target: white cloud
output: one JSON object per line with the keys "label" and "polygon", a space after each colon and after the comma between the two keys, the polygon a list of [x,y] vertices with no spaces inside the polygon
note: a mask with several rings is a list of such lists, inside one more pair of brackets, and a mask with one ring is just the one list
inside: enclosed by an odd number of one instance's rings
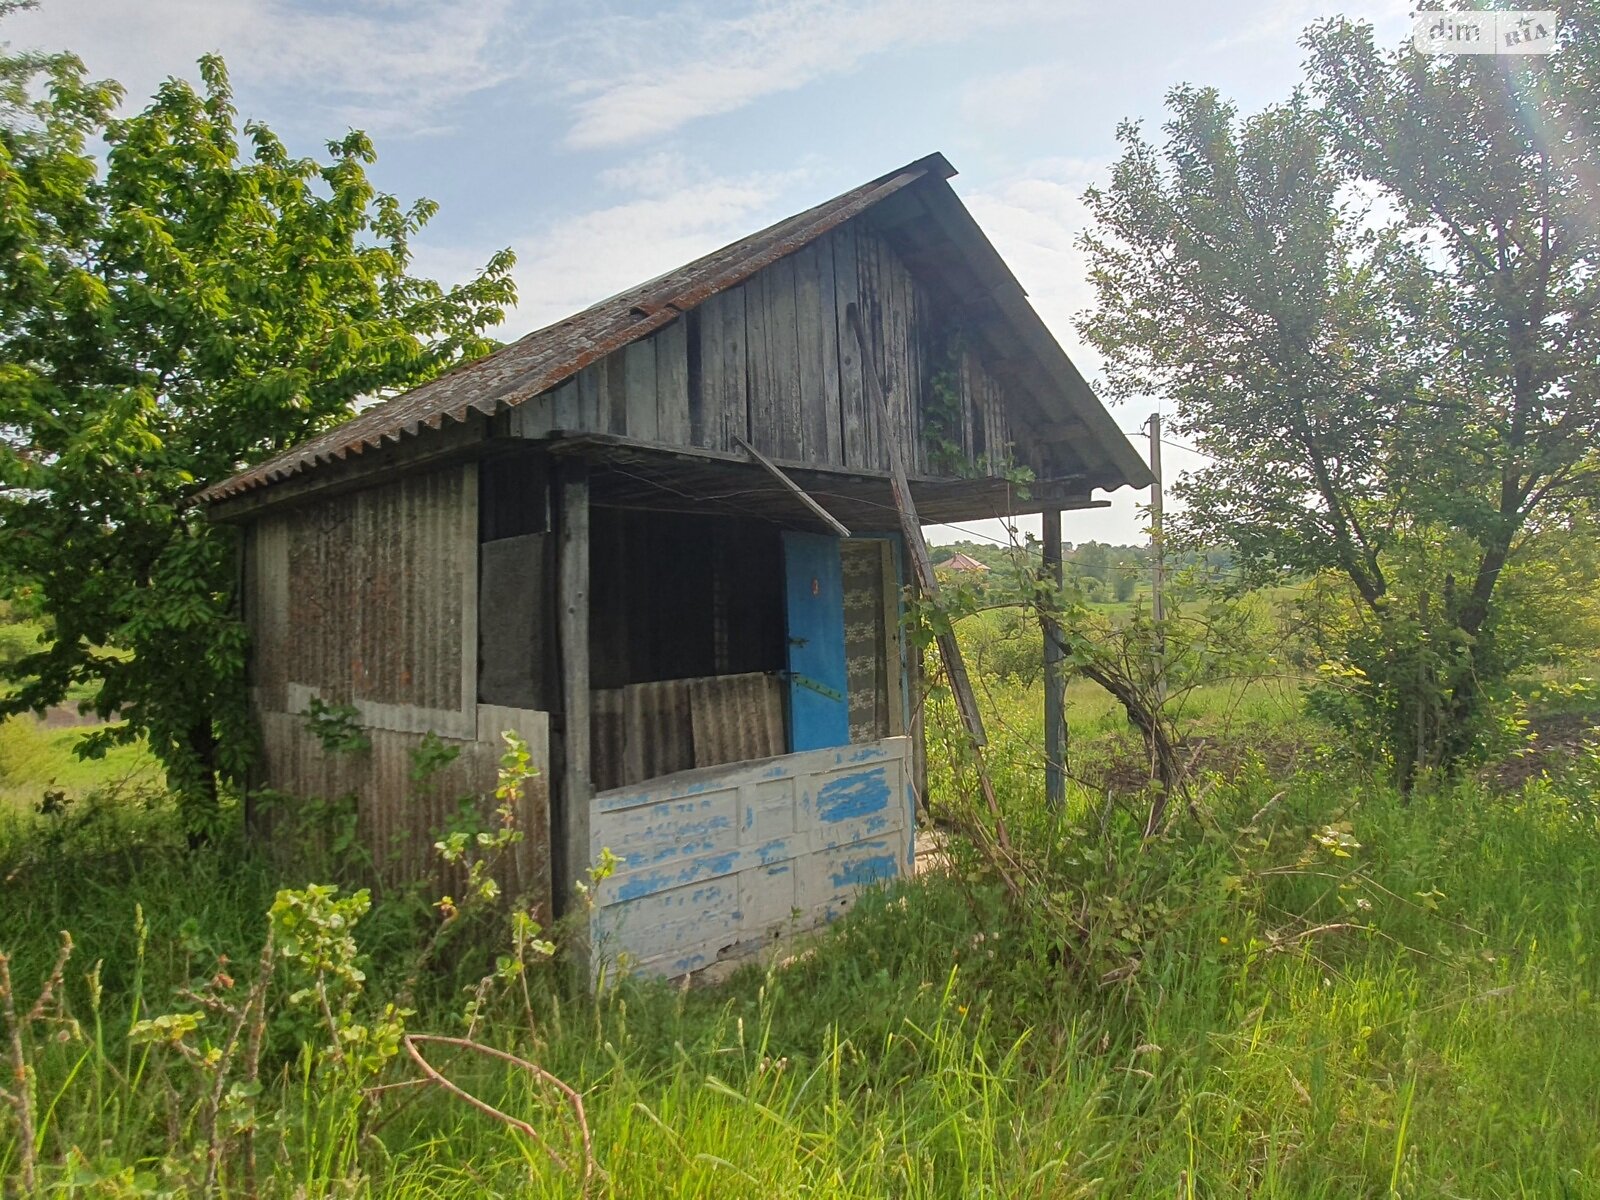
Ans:
{"label": "white cloud", "polygon": [[514,11],[510,0],[365,0],[343,11],[298,5],[289,0],[47,0],[40,8],[8,19],[2,33],[16,45],[75,51],[96,76],[115,78],[128,88],[127,103],[141,106],[167,76],[196,77],[195,62],[204,53],[221,52],[237,86],[287,93],[313,100],[331,119],[377,132],[412,133],[439,128],[445,110],[456,101],[506,81],[520,69],[515,39],[504,36]]}
{"label": "white cloud", "polygon": [[972,80],[961,90],[960,109],[963,124],[991,135],[996,130],[1017,130],[1039,120],[1053,99],[1058,97],[1071,73],[1081,75],[1081,68],[1076,70],[1068,64],[1035,64]]}
{"label": "white cloud", "polygon": [[[1323,0],[1275,0],[1242,19],[1231,20],[1205,49],[1208,54],[1259,45],[1296,45],[1303,30],[1317,20],[1332,15],[1333,9]],[[1352,20],[1371,22],[1378,32],[1380,46],[1388,43],[1400,32],[1408,30],[1410,12],[1415,6],[1414,0],[1368,0],[1345,14]]]}
{"label": "white cloud", "polygon": [[996,26],[1060,20],[1077,6],[1055,0],[995,0],[981,5],[965,0],[769,0],[732,15],[695,6],[646,18],[632,17],[596,21],[559,48],[565,62],[580,64],[581,74],[570,86],[576,117],[566,139],[573,147],[590,148],[623,144],[672,131],[700,118],[733,111],[763,96],[794,90],[818,78],[850,72],[871,56],[890,51],[953,41]]}
{"label": "white cloud", "polygon": [[647,196],[669,194],[691,185],[693,172],[690,162],[684,154],[674,151],[662,151],[646,155],[629,156],[617,165],[600,171],[597,177],[603,187],[617,191],[632,192]]}

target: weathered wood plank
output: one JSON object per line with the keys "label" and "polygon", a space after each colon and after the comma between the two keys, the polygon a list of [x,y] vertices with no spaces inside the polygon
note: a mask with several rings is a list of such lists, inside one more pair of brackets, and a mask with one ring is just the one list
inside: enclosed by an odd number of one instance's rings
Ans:
{"label": "weathered wood plank", "polygon": [[799,400],[801,406],[805,461],[820,464],[841,465],[837,337],[831,246],[823,242],[812,244],[795,256]]}
{"label": "weathered wood plank", "polygon": [[828,240],[831,245],[835,299],[834,304],[839,392],[842,462],[849,468],[870,468],[873,464],[870,451],[870,416],[866,409],[860,367],[860,355],[850,331],[846,316],[848,305],[860,302],[855,227],[847,223],[829,235]]}
{"label": "weathered wood plank", "polygon": [[746,339],[746,374],[748,393],[749,440],[766,454],[779,454],[779,419],[777,405],[778,380],[772,352],[770,290],[775,286],[770,270],[755,275],[743,286]]}
{"label": "weathered wood plank", "polygon": [[551,395],[550,406],[552,413],[552,429],[575,430],[580,428],[580,402],[578,385],[575,378],[566,380],[555,389]]}
{"label": "weathered wood plank", "polygon": [[656,765],[647,758],[647,748],[653,748],[650,734],[655,728],[656,706],[650,703],[656,689],[651,685],[631,685],[621,689],[621,746],[622,758],[620,775],[624,785],[641,782],[658,772],[649,769]]}
{"label": "weathered wood plank", "polygon": [[659,440],[659,425],[657,399],[657,342],[654,336],[629,344],[621,353],[624,382],[624,433],[631,438],[654,442]]}
{"label": "weathered wood plank", "polygon": [[607,356],[594,364],[601,380],[603,417],[605,424],[597,427],[619,435],[627,434],[628,416],[628,403],[625,354],[628,347]]}
{"label": "weathered wood plank", "polygon": [[767,315],[768,354],[771,360],[772,405],[777,421],[774,456],[795,461],[806,461],[806,444],[800,382],[800,356],[797,318],[798,312],[796,257],[792,255],[777,261],[764,272]]}
{"label": "weathered wood plank", "polygon": [[991,389],[992,401],[990,407],[990,450],[991,461],[998,463],[1008,459],[1011,453],[1012,434],[1009,417],[1008,400],[1009,386],[996,380]]}
{"label": "weathered wood plank", "polygon": [[925,473],[928,465],[928,451],[925,435],[923,378],[924,356],[922,344],[922,298],[914,280],[897,259],[904,286],[906,313],[906,337],[907,365],[906,388],[910,436],[915,447],[920,469]]}
{"label": "weathered wood plank", "polygon": [[799,459],[818,463],[817,447],[827,441],[823,426],[824,414],[819,402],[822,392],[819,321],[820,297],[815,245],[808,245],[788,259],[792,266],[795,284],[796,372],[794,403],[797,409],[799,440]]}
{"label": "weathered wood plank", "polygon": [[822,309],[820,329],[821,338],[823,391],[822,402],[826,411],[824,435],[826,448],[825,460],[831,464],[844,465],[844,456],[841,415],[840,381],[838,363],[839,349],[836,289],[834,279],[833,246],[831,241],[817,244],[819,267],[819,303]]}
{"label": "weathered wood plank", "polygon": [[872,385],[867,381],[868,363],[882,363],[885,358],[884,331],[884,303],[881,295],[878,247],[880,239],[863,231],[857,238],[857,274],[860,316],[867,338],[864,348],[857,344],[853,333],[851,340],[861,361],[861,374],[864,392],[864,427],[867,444],[867,460],[864,465],[876,470],[886,469],[888,464],[886,449],[890,435],[890,411],[872,402]]}
{"label": "weathered wood plank", "polygon": [[722,378],[720,357],[715,353],[720,339],[720,295],[715,295],[685,315],[680,322],[686,326],[687,407],[689,427],[689,444],[703,448],[710,448],[711,440],[708,415],[715,396],[719,395],[725,385]]}
{"label": "weathered wood plank", "polygon": [[745,285],[715,296],[719,318],[716,341],[707,349],[715,358],[720,381],[719,389],[707,399],[707,419],[711,424],[711,448],[723,450],[733,449],[733,435],[748,436],[752,425],[749,396],[751,389],[747,323],[749,306],[760,292]]}
{"label": "weathered wood plank", "polygon": [[1005,440],[1002,424],[1004,412],[1004,386],[990,375],[984,389],[984,454],[991,472],[998,468],[1005,456]]}
{"label": "weathered wood plank", "polygon": [[691,445],[691,430],[688,395],[687,318],[680,318],[657,333],[653,338],[656,344],[657,426],[658,440],[667,445]]}
{"label": "weathered wood plank", "polygon": [[601,431],[608,427],[605,417],[605,395],[604,382],[600,373],[601,365],[605,359],[580,370],[574,379],[577,385],[577,407],[575,424],[571,428],[589,431]]}
{"label": "weathered wood plank", "polygon": [[910,338],[909,277],[892,248],[880,240],[879,245],[881,277],[886,285],[884,292],[886,303],[885,352],[888,358],[884,371],[894,409],[894,422],[901,452],[909,470],[922,470],[922,466],[910,375],[911,359]]}
{"label": "weathered wood plank", "polygon": [[965,452],[970,460],[979,461],[987,454],[990,438],[990,417],[988,388],[973,390],[970,407],[963,405],[963,439]]}

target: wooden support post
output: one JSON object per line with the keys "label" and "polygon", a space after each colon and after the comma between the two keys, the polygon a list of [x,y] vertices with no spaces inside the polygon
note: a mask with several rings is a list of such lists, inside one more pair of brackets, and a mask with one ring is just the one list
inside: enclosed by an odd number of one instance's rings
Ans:
{"label": "wooden support post", "polygon": [[[1050,808],[1059,809],[1065,802],[1065,774],[1067,746],[1064,698],[1063,647],[1059,622],[1047,613],[1041,622],[1043,639],[1044,701],[1044,743],[1046,762],[1046,801]],[[1043,568],[1046,580],[1054,584],[1053,610],[1059,607],[1063,573],[1060,510],[1047,508],[1042,515]]]}
{"label": "wooden support post", "polygon": [[559,869],[553,888],[558,912],[568,903],[574,884],[583,879],[591,858],[590,835],[592,797],[590,651],[590,521],[588,465],[577,461],[563,461],[558,468],[558,519],[556,612],[561,682],[563,765],[559,835],[556,858]]}
{"label": "wooden support post", "polygon": [[[903,458],[882,380],[856,304],[847,305],[846,315],[855,335],[861,355],[862,374],[869,398],[878,417],[888,451],[893,499],[898,511],[903,539],[913,564],[919,590],[929,600],[938,601],[940,590],[912,497]],[[952,630],[939,632],[937,641],[956,704],[972,747],[981,789],[988,809],[996,822],[996,840],[1000,850],[1009,856],[1010,844],[982,751],[987,737],[958,644]]]}
{"label": "wooden support post", "polygon": [[1163,495],[1161,415],[1156,411],[1149,419],[1150,468],[1153,479],[1151,494],[1152,602],[1151,615],[1156,627],[1155,640],[1157,659],[1155,666],[1155,693],[1158,705],[1165,700],[1166,689],[1164,655],[1165,585],[1164,538],[1164,504]]}
{"label": "wooden support post", "polygon": [[[894,432],[889,404],[857,306],[853,303],[847,306],[847,318],[855,333],[862,357],[863,376],[870,399],[879,417],[890,460],[892,494],[899,514],[903,538],[912,561],[919,591],[930,599],[938,599],[940,590],[911,493],[900,446]],[[953,633],[945,632],[938,635],[938,643],[958,709],[975,747],[986,745],[986,735],[960,650]]]}

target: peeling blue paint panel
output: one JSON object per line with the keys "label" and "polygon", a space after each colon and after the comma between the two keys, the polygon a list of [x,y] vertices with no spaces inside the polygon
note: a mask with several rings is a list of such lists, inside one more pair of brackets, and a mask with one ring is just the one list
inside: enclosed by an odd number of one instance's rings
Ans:
{"label": "peeling blue paint panel", "polygon": [[887,808],[891,796],[886,767],[878,767],[835,777],[820,789],[817,796],[816,811],[819,820],[828,824],[874,813]]}
{"label": "peeling blue paint panel", "polygon": [[737,937],[740,919],[737,881],[724,879],[708,885],[692,885],[639,900],[603,907],[598,913],[591,932],[597,950],[613,962],[625,955],[637,961],[642,948],[655,960],[690,953],[706,953],[707,945]]}
{"label": "peeling blue paint panel", "polygon": [[597,955],[614,960],[623,955],[639,973],[668,975],[754,953],[780,935],[825,924],[849,909],[859,889],[909,872],[913,857],[909,740],[901,736],[863,745],[814,750],[760,761],[686,772],[597,795],[592,830],[594,856],[607,847],[621,859],[616,873],[599,885],[591,933]]}
{"label": "peeling blue paint panel", "polygon": [[830,878],[835,889],[852,888],[889,880],[897,875],[897,860],[893,853],[886,852],[857,858],[843,864]]}
{"label": "peeling blue paint panel", "polygon": [[740,832],[735,826],[739,818],[739,792],[735,789],[707,793],[688,800],[667,800],[617,812],[610,824],[608,848],[622,861],[621,872],[738,848]]}
{"label": "peeling blue paint panel", "polygon": [[861,887],[890,880],[900,875],[900,836],[872,839],[814,855],[815,869],[808,873],[798,891],[799,904],[804,909],[821,914],[828,921],[848,911]]}

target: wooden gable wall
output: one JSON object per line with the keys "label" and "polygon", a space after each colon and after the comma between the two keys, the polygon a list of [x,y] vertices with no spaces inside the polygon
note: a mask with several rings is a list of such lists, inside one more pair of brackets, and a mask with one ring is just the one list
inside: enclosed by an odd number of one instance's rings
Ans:
{"label": "wooden gable wall", "polygon": [[[850,222],[707,301],[657,333],[586,367],[568,382],[511,411],[511,432],[536,439],[556,430],[615,434],[643,442],[738,453],[740,437],[776,460],[844,470],[887,471],[888,455],[881,423],[868,408],[857,342],[845,316],[848,304],[858,304],[892,403],[890,435],[899,438],[913,475],[958,475],[948,458],[953,450],[969,461],[1004,461],[1013,436],[1005,388],[969,349],[952,356],[952,326],[885,239],[860,222]],[[948,371],[957,403],[941,405],[933,380]],[[951,449],[942,454],[930,447],[942,443]]]}

